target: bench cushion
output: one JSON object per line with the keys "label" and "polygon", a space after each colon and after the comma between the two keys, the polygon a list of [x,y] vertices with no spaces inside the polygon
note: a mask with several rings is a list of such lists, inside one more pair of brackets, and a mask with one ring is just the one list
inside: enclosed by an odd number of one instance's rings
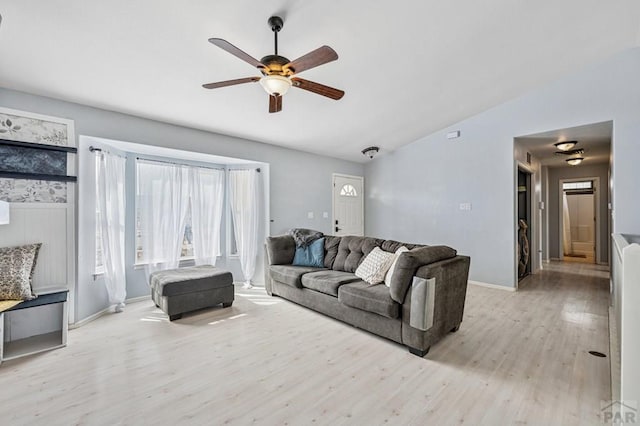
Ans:
{"label": "bench cushion", "polygon": [[281,283],[298,288],[302,288],[302,284],[301,279],[304,274],[324,270],[324,268],[309,267],[303,266],[279,265],[273,265],[269,267],[271,278]]}
{"label": "bench cushion", "polygon": [[304,274],[301,279],[302,286],[319,292],[337,297],[338,295],[338,289],[341,285],[361,280],[352,273],[339,271],[325,270],[323,271],[312,272]]}
{"label": "bench cushion", "polygon": [[388,287],[382,283],[373,285],[361,281],[340,286],[338,290],[338,298],[341,303],[348,306],[377,314],[394,319],[399,317],[399,304],[393,301],[390,296]]}
{"label": "bench cushion", "polygon": [[150,285],[153,291],[162,296],[171,296],[197,292],[230,286],[233,286],[233,278],[230,272],[208,265],[198,265],[200,266],[189,267],[155,272],[150,275]]}

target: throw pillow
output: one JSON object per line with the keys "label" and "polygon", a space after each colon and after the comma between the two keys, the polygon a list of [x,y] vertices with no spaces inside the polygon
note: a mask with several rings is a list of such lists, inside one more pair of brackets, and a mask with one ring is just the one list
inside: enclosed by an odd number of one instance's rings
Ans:
{"label": "throw pillow", "polygon": [[375,247],[367,256],[358,267],[355,272],[355,275],[370,284],[377,284],[384,281],[386,273],[393,262],[395,254],[384,251],[378,247]]}
{"label": "throw pillow", "polygon": [[305,247],[296,247],[293,263],[294,266],[307,266],[320,268],[324,267],[324,246],[325,238],[320,238]]}
{"label": "throw pillow", "polygon": [[406,247],[404,246],[400,246],[395,252],[393,261],[387,273],[386,274],[385,279],[384,281],[386,286],[389,287],[391,282],[391,278],[392,276],[398,261],[398,259],[401,253],[409,251],[410,250]]}
{"label": "throw pillow", "polygon": [[31,283],[36,264],[38,254],[41,244],[39,243],[15,247],[10,247],[0,248],[0,300],[29,300],[34,298],[32,291]]}

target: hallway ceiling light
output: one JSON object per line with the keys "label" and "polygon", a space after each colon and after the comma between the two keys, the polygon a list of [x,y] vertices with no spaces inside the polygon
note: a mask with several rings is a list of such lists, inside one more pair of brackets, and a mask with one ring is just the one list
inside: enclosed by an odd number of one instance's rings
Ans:
{"label": "hallway ceiling light", "polygon": [[573,158],[565,160],[569,165],[574,166],[581,164],[584,159],[583,157],[575,157],[577,158]]}
{"label": "hallway ceiling light", "polygon": [[567,151],[573,148],[578,142],[579,141],[561,141],[563,142],[558,142],[554,144],[555,147],[561,151]]}
{"label": "hallway ceiling light", "polygon": [[573,155],[582,154],[585,152],[584,149],[580,148],[578,149],[574,149],[566,151],[556,151],[555,154],[560,155],[572,156]]}

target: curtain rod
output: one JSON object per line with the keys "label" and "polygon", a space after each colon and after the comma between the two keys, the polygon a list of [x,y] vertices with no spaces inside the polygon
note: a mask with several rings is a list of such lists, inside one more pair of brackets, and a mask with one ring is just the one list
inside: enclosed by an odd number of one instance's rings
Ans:
{"label": "curtain rod", "polygon": [[181,163],[167,161],[151,159],[136,157],[136,160],[140,160],[148,162],[152,162],[168,164],[181,166],[201,168],[215,170],[224,170],[224,168],[208,167],[204,166],[196,165]]}
{"label": "curtain rod", "polygon": [[[252,170],[250,169],[228,169],[229,171],[238,170]],[[261,172],[261,169],[259,168],[254,169],[259,173]]]}
{"label": "curtain rod", "polygon": [[117,153],[113,153],[109,151],[103,150],[103,149],[91,146],[89,147],[89,151],[94,152],[104,152],[108,154],[116,156],[122,158],[126,159],[126,156],[121,155]]}

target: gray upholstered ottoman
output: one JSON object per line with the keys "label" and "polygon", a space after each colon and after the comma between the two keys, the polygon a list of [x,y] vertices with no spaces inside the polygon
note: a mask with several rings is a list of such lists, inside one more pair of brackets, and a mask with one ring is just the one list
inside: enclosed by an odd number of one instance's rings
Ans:
{"label": "gray upholstered ottoman", "polygon": [[207,265],[196,266],[155,272],[150,275],[150,284],[153,302],[168,315],[171,321],[181,318],[184,313],[221,304],[226,308],[232,305],[234,298],[233,276],[230,272]]}

